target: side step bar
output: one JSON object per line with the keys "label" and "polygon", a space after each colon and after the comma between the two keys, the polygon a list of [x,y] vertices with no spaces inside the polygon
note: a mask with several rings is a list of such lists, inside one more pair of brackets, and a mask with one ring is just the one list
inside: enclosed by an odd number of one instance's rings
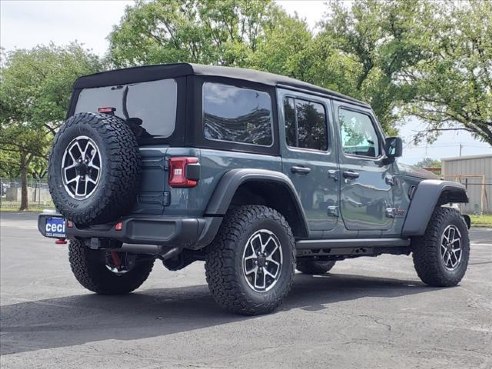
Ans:
{"label": "side step bar", "polygon": [[296,242],[296,247],[298,250],[315,249],[349,248],[350,249],[361,247],[402,247],[410,245],[410,239],[392,238],[372,238],[370,239],[335,239],[313,240],[301,240]]}
{"label": "side step bar", "polygon": [[410,239],[392,238],[377,238],[373,239],[339,239],[335,240],[331,239],[319,240],[301,240],[296,243],[296,257],[313,257],[319,260],[342,260],[346,258],[351,258],[361,256],[375,256],[383,254],[390,254],[399,255],[403,254],[408,255],[411,251],[409,247],[411,243]]}

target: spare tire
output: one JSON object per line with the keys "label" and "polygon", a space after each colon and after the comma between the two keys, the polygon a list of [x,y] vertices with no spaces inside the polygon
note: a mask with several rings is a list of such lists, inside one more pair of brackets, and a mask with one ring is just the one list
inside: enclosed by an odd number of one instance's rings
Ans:
{"label": "spare tire", "polygon": [[69,118],[62,126],[55,137],[52,150],[49,157],[48,174],[49,189],[54,203],[58,211],[64,216],[78,225],[100,224],[112,221],[129,212],[134,204],[137,192],[140,167],[140,157],[136,138],[128,125],[120,118],[108,114],[80,113]]}

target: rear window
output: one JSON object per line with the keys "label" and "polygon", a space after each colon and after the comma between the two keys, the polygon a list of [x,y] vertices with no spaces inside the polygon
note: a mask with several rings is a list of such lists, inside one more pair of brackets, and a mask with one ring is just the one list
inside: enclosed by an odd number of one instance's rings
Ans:
{"label": "rear window", "polygon": [[252,89],[216,83],[206,82],[203,86],[203,112],[204,134],[206,139],[265,146],[270,146],[273,144],[272,125],[272,103],[270,95],[266,92]]}
{"label": "rear window", "polygon": [[97,112],[100,107],[112,107],[116,109],[115,115],[123,119],[131,119],[132,124],[138,125],[142,128],[138,136],[143,138],[150,137],[165,138],[171,136],[174,131],[176,122],[177,94],[177,82],[173,79],[165,79],[156,81],[136,83],[132,84],[93,88],[83,89],[78,98],[75,110],[75,113],[84,112]]}

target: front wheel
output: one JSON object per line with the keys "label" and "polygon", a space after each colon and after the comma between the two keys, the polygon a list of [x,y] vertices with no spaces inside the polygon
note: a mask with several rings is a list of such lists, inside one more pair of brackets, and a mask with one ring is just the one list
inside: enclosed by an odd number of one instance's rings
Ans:
{"label": "front wheel", "polygon": [[424,236],[415,238],[412,242],[413,250],[413,259],[415,268],[418,275],[423,282],[431,286],[440,287],[456,286],[462,279],[466,271],[468,263],[470,250],[470,244],[467,226],[461,215],[456,209],[440,207],[435,209],[427,228]]}
{"label": "front wheel", "polygon": [[88,290],[101,294],[110,295],[127,294],[138,288],[148,277],[153,267],[155,259],[151,256],[134,254],[108,250],[93,250],[84,245],[83,242],[76,240],[71,240],[69,246],[69,259],[72,271],[79,283]]}
{"label": "front wheel", "polygon": [[278,307],[291,288],[294,274],[295,258],[294,238],[290,228],[284,217],[275,210],[264,206],[253,205],[240,207],[227,212],[222,225],[208,253],[205,266],[206,270],[206,276],[210,291],[217,303],[229,311],[245,315],[253,315],[269,313]]}

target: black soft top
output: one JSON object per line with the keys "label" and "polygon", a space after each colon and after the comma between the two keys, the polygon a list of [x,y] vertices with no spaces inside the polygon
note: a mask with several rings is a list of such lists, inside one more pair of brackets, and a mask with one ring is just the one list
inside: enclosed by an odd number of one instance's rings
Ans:
{"label": "black soft top", "polygon": [[244,80],[259,83],[270,86],[289,87],[314,92],[320,94],[332,96],[355,103],[369,108],[369,105],[363,102],[336,92],[308,83],[292,78],[266,72],[249,69],[218,66],[213,66],[188,63],[176,63],[172,64],[152,65],[113,70],[94,74],[81,77],[77,79],[74,85],[74,89],[78,89],[109,86],[170,78],[182,77],[190,75],[209,76],[221,77]]}

